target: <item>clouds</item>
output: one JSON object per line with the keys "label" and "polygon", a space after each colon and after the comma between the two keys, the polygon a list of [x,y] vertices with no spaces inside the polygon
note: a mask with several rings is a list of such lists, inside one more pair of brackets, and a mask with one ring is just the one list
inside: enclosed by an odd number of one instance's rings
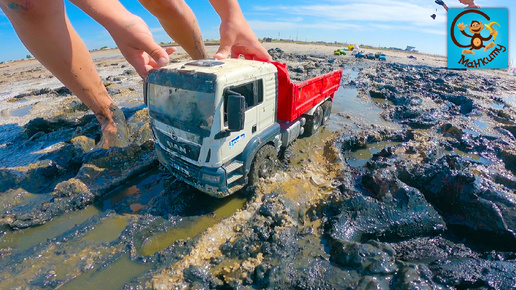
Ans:
{"label": "clouds", "polygon": [[313,22],[299,22],[277,21],[265,21],[249,20],[248,22],[251,27],[256,31],[265,30],[271,30],[272,26],[276,30],[285,30],[308,29],[320,29],[331,30],[354,29],[362,29],[363,27],[357,24],[351,23],[340,23],[337,28],[336,23],[327,21]]}
{"label": "clouds", "polygon": [[[444,54],[446,46],[446,11],[432,0],[322,0],[318,1],[298,0],[285,0],[280,2],[275,0],[262,0],[255,5],[251,4],[245,5],[244,13],[254,32],[260,37],[276,37],[295,40],[299,39],[308,41],[347,42],[390,47],[405,47],[406,45],[417,46],[419,50],[431,53]],[[437,15],[435,20],[429,16],[433,14]]]}
{"label": "clouds", "polygon": [[[254,30],[264,30],[273,27],[279,30],[287,30],[296,27],[301,28],[314,27],[336,30],[347,28],[359,29],[365,31],[382,27],[386,29],[417,30],[422,27],[426,32],[440,35],[444,33],[439,29],[433,29],[428,26],[438,27],[446,21],[446,12],[432,1],[410,0],[405,1],[395,0],[369,0],[355,1],[322,1],[316,4],[312,1],[307,3],[286,1],[293,5],[256,5],[252,7],[254,14],[260,13],[267,14],[268,21],[250,21]],[[435,21],[429,17],[434,12],[438,15]]]}

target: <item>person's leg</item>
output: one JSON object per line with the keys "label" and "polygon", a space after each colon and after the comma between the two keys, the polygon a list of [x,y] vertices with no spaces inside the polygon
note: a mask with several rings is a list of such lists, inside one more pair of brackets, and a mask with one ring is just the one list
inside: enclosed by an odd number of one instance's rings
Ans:
{"label": "person's leg", "polygon": [[171,38],[175,41],[194,59],[203,59],[207,57],[201,33],[195,15],[188,5],[182,0],[139,0],[141,4],[159,20],[164,29]]}
{"label": "person's leg", "polygon": [[[32,54],[85,104],[93,111],[101,126],[103,134],[103,147],[118,146],[123,146],[127,145],[125,128],[117,129],[117,122],[125,126],[125,119],[121,120],[119,109],[115,106],[95,68],[88,50],[70,23],[65,13],[63,0],[0,0],[0,6],[11,22],[21,40]],[[117,112],[117,120],[113,120],[114,112]]]}

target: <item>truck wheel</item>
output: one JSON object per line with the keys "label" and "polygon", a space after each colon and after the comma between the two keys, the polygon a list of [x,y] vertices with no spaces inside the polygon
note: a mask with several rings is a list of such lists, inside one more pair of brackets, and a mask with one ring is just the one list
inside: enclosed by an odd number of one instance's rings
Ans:
{"label": "truck wheel", "polygon": [[323,116],[322,125],[326,124],[330,117],[331,113],[332,106],[332,102],[328,100],[322,105],[323,107]]}
{"label": "truck wheel", "polygon": [[315,134],[320,127],[322,123],[324,115],[323,109],[319,105],[312,116],[308,118],[305,127],[305,131],[307,136],[311,136],[311,135]]}
{"label": "truck wheel", "polygon": [[278,165],[278,161],[277,152],[273,145],[265,145],[259,150],[255,156],[249,172],[249,185],[256,185],[260,178],[270,178],[274,174],[277,169]]}

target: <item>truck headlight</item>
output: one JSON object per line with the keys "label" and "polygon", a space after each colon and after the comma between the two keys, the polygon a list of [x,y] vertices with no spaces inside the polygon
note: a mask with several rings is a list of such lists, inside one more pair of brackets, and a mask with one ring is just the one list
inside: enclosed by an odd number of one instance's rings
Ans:
{"label": "truck headlight", "polygon": [[220,175],[212,175],[204,173],[203,173],[201,178],[206,181],[208,181],[214,183],[219,183],[221,178]]}

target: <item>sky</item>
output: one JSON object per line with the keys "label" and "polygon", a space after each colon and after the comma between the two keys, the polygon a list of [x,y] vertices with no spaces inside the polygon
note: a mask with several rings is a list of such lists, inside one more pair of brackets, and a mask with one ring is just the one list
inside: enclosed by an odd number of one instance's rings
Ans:
{"label": "sky", "polygon": [[[363,44],[378,47],[393,47],[404,48],[411,45],[421,52],[446,56],[447,46],[447,15],[445,10],[431,0],[321,0],[317,1],[291,0],[276,1],[278,0],[245,1],[239,1],[245,17],[258,38],[268,37],[302,41],[316,41]],[[106,46],[111,48],[116,46],[105,29],[68,1],[65,1],[68,16],[71,22],[89,49],[96,49]],[[0,11],[0,52],[0,62],[25,58],[29,53],[22,44],[5,14]],[[219,39],[220,19],[207,0],[198,1],[186,0],[196,15],[204,39],[215,40]],[[121,0],[120,2],[131,12],[143,18],[151,30],[156,41],[168,43],[172,40],[164,31],[155,17],[145,10],[137,0]],[[516,13],[516,0],[478,0],[474,2],[484,8],[509,8],[509,35],[516,30],[513,13]],[[511,59],[516,59],[516,37],[509,37],[509,54]],[[450,8],[464,8],[457,0],[444,0]],[[429,16],[436,13],[435,21]]]}

